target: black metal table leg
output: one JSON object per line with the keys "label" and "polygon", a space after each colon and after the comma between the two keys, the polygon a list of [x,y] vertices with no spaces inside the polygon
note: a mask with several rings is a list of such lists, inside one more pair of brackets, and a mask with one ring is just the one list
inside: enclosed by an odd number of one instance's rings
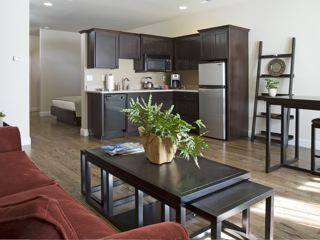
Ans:
{"label": "black metal table leg", "polygon": [[86,195],[85,196],[86,202],[88,202],[89,203],[91,199],[91,163],[87,160],[89,159],[85,158],[85,191]]}
{"label": "black metal table leg", "polygon": [[270,121],[271,117],[270,112],[270,105],[267,101],[266,106],[266,168],[265,170],[268,174],[270,171],[270,150],[271,140],[270,125]]}
{"label": "black metal table leg", "polygon": [[221,235],[222,223],[217,221],[217,219],[213,219],[215,220],[211,221],[211,239],[221,239]]}
{"label": "black metal table leg", "polygon": [[143,192],[137,189],[135,189],[135,209],[136,217],[137,227],[142,227],[143,225]]}
{"label": "black metal table leg", "polygon": [[170,221],[170,207],[164,203],[162,201],[161,203],[161,220],[162,222],[169,221]]}
{"label": "black metal table leg", "polygon": [[85,180],[85,155],[84,151],[80,151],[80,159],[81,175],[81,191],[82,195],[85,195],[86,190],[85,187],[86,189]]}
{"label": "black metal table leg", "polygon": [[288,121],[287,117],[288,113],[288,109],[282,106],[281,107],[281,157],[280,155],[281,161],[281,165],[282,165],[286,162],[287,158],[286,156],[288,143]]}
{"label": "black metal table leg", "polygon": [[273,238],[273,224],[274,206],[274,196],[272,195],[266,199],[265,219],[265,239],[269,239],[272,240]]}
{"label": "black metal table leg", "polygon": [[101,190],[102,206],[103,212],[105,216],[109,217],[113,216],[113,176],[109,173],[102,169],[101,170]]}
{"label": "black metal table leg", "polygon": [[315,132],[316,130],[314,124],[312,124],[311,129],[311,171],[315,172]]}
{"label": "black metal table leg", "polygon": [[300,117],[299,110],[297,107],[295,110],[296,115],[295,113],[295,159],[298,160],[299,158],[299,119]]}
{"label": "black metal table leg", "polygon": [[250,226],[250,208],[248,208],[242,211],[242,228],[244,232],[247,236],[249,236],[251,231]]}
{"label": "black metal table leg", "polygon": [[180,207],[176,208],[176,222],[181,223],[179,224],[185,225],[186,223],[186,208],[183,206],[178,206]]}

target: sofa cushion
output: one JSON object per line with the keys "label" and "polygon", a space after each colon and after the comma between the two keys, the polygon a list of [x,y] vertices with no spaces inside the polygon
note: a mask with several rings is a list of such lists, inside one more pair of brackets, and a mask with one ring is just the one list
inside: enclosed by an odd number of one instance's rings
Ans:
{"label": "sofa cushion", "polygon": [[13,194],[31,189],[49,185],[54,184],[54,181],[41,172],[38,168],[28,157],[24,152],[21,151],[0,153],[0,197],[7,196],[5,195]]}
{"label": "sofa cushion", "polygon": [[0,239],[13,239],[11,238],[20,239],[78,239],[77,235],[72,226],[59,205],[57,200],[41,195],[33,197],[20,195],[20,197],[15,199],[11,198],[9,203],[7,199],[0,199]]}
{"label": "sofa cushion", "polygon": [[44,196],[48,198],[54,198],[58,202],[61,209],[66,217],[69,221],[72,227],[77,235],[80,239],[88,239],[101,238],[115,234],[117,232],[112,226],[101,219],[92,213],[91,211],[74,199],[68,194],[59,186],[56,184],[48,186],[38,188],[4,197],[0,199],[2,203],[8,203],[16,201],[18,199],[23,199],[32,198],[39,195]]}
{"label": "sofa cushion", "polygon": [[21,151],[21,142],[19,129],[16,127],[0,127],[0,153],[4,152],[17,151]]}

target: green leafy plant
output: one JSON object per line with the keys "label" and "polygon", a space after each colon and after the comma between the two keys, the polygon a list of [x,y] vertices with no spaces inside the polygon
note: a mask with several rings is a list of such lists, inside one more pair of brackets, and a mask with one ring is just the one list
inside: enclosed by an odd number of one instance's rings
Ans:
{"label": "green leafy plant", "polygon": [[129,121],[138,125],[144,129],[142,134],[147,136],[153,134],[162,138],[170,140],[171,143],[175,145],[179,151],[179,157],[188,159],[192,157],[198,167],[197,157],[202,154],[201,152],[208,147],[202,136],[203,134],[199,136],[191,135],[189,134],[191,130],[197,127],[201,128],[205,128],[205,126],[200,119],[191,124],[181,119],[179,114],[172,114],[174,108],[173,104],[168,110],[162,111],[162,104],[152,104],[152,97],[151,94],[147,103],[142,99],[141,101],[132,99],[130,101],[130,108],[121,110],[129,115],[128,116]]}
{"label": "green leafy plant", "polygon": [[265,79],[266,83],[266,89],[277,89],[279,84],[279,81],[272,79]]}
{"label": "green leafy plant", "polygon": [[0,117],[3,118],[6,116],[3,112],[0,112]]}

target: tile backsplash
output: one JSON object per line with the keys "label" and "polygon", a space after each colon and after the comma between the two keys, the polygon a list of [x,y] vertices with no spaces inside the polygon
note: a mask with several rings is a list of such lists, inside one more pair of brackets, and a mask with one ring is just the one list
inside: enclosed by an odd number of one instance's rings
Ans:
{"label": "tile backsplash", "polygon": [[[170,86],[170,73],[153,73],[149,72],[141,73],[135,73],[133,66],[133,60],[119,59],[119,69],[85,69],[84,75],[85,83],[84,85],[85,91],[91,90],[95,90],[98,88],[103,88],[104,81],[105,75],[110,74],[114,75],[114,80],[115,84],[120,83],[121,87],[121,80],[126,77],[130,80],[129,83],[130,89],[142,89],[142,84],[141,82],[143,77],[152,77],[152,80],[151,80],[156,88],[162,86],[166,84]],[[177,71],[181,76],[181,83],[183,88],[190,89],[198,89],[198,71],[194,70],[188,71]]]}

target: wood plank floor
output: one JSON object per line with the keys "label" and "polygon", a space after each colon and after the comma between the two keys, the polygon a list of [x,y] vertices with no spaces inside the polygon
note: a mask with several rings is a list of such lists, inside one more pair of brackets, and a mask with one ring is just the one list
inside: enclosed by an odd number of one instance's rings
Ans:
{"label": "wood plank floor", "polygon": [[[265,148],[263,143],[253,143],[245,139],[227,142],[208,139],[210,147],[205,153],[205,157],[233,166],[245,169],[251,172],[252,178],[256,182],[267,185],[275,189],[275,206],[274,239],[320,239],[320,177],[298,171],[283,168],[269,174],[264,173],[264,166]],[[79,161],[80,149],[90,148],[113,142],[120,142],[129,140],[123,138],[107,141],[103,143],[96,139],[83,137],[79,136],[79,128],[61,123],[57,123],[55,119],[50,117],[43,117],[31,116],[31,130],[32,146],[24,148],[37,165],[45,172],[54,179],[68,192],[77,199],[84,202],[80,192],[80,168]],[[257,204],[252,209],[252,233],[259,238],[263,238],[264,221],[263,214],[264,204]],[[301,154],[302,160],[309,161],[309,150],[302,150]],[[188,222],[187,226],[190,231],[198,224],[195,220]],[[123,191],[133,191],[128,187],[124,187]],[[274,147],[274,154],[279,153]],[[238,221],[237,216],[234,221]]]}

